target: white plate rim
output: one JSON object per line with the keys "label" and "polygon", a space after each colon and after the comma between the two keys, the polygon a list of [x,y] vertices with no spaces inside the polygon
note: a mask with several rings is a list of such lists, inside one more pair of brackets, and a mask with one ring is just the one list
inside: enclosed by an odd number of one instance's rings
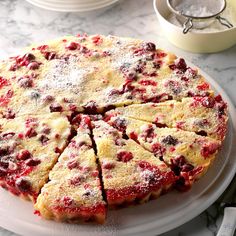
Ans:
{"label": "white plate rim", "polygon": [[[120,235],[145,235],[149,235],[160,234],[170,230],[181,225],[185,223],[193,218],[198,215],[213,203],[223,192],[227,187],[234,175],[236,170],[236,162],[232,161],[227,163],[221,174],[215,183],[210,188],[207,192],[208,195],[206,199],[205,192],[196,200],[194,200],[194,204],[189,205],[183,209],[181,209],[181,214],[171,216],[166,219],[162,222],[162,227],[155,222],[146,223],[145,226],[143,224],[134,228],[131,228],[123,230],[115,231]],[[0,226],[1,226],[19,234],[26,235],[32,235],[32,230],[34,230],[34,235],[42,235],[42,233],[45,229],[42,225],[34,225],[34,224],[17,219],[7,219],[6,212],[0,208],[0,213],[2,210],[2,214],[0,214]],[[236,112],[234,107],[230,99],[218,83],[211,78],[210,76],[191,63],[187,62],[191,66],[199,69],[199,71],[214,88],[217,92],[221,94],[224,100],[228,103],[229,111],[230,121],[233,131],[233,140],[235,140],[236,128]],[[106,231],[94,232],[93,235],[108,235]],[[230,154],[231,160],[234,153],[236,155],[236,147],[233,146]],[[91,235],[91,232],[80,232],[80,235]],[[63,235],[63,232],[59,232],[54,235]],[[44,235],[51,235],[53,234],[44,232]],[[67,233],[69,233],[67,228]],[[217,189],[215,190],[215,186]]]}
{"label": "white plate rim", "polygon": [[107,1],[105,2],[103,1],[99,6],[98,4],[96,5],[87,6],[77,5],[79,4],[72,6],[70,4],[69,8],[67,5],[61,5],[57,7],[54,6],[49,4],[43,4],[37,1],[33,0],[25,0],[28,2],[38,7],[48,10],[62,12],[84,12],[97,10],[103,8],[105,8],[111,6],[120,0],[112,0],[108,2]]}

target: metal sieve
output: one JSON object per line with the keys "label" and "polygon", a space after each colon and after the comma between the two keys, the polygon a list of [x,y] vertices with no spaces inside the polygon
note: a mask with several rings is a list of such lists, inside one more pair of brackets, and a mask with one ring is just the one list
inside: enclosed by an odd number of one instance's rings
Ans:
{"label": "metal sieve", "polygon": [[214,0],[214,4],[212,4],[213,0],[167,0],[167,4],[170,10],[175,14],[177,18],[183,26],[183,33],[186,34],[190,29],[195,28],[202,29],[207,27],[211,24],[217,19],[219,23],[229,28],[233,27],[233,26],[227,19],[220,16],[221,13],[225,10],[226,6],[226,0]]}

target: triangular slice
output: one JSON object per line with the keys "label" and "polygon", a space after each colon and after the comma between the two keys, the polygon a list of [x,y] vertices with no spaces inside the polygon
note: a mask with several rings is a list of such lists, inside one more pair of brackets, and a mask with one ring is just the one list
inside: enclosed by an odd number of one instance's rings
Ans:
{"label": "triangular slice", "polygon": [[72,139],[70,143],[59,158],[58,162],[54,167],[49,176],[50,180],[42,189],[35,205],[35,208],[42,217],[48,219],[52,219],[60,221],[71,221],[75,222],[80,221],[95,221],[99,223],[104,223],[106,212],[106,205],[103,200],[100,180],[96,161],[96,157],[92,145],[89,128],[87,122],[89,117],[83,115],[80,126],[77,130],[77,136]]}
{"label": "triangular slice", "polygon": [[58,113],[53,113],[53,114],[33,116],[24,116],[12,120],[2,119],[0,121],[0,185],[15,194],[27,199],[35,200],[41,188],[45,183],[47,181],[49,172],[57,160],[59,155],[62,151],[67,143],[71,132],[71,127],[66,117],[62,116]]}
{"label": "triangular slice", "polygon": [[223,140],[225,136],[226,131],[227,115],[227,105],[223,101],[219,95],[214,98],[207,97],[203,97],[183,98],[182,101],[178,101],[174,100],[160,103],[156,103],[136,104],[124,107],[117,108],[106,113],[107,120],[111,116],[118,115],[118,114],[137,119],[154,123],[158,126],[165,127],[173,128],[173,127],[181,129],[188,131],[192,131],[202,135],[211,137],[219,140]]}
{"label": "triangular slice", "polygon": [[95,127],[93,130],[94,139],[97,147],[97,154],[101,167],[103,184],[107,199],[108,204],[112,206],[137,202],[143,202],[149,200],[149,199],[158,197],[162,192],[166,192],[174,183],[176,179],[173,172],[168,168],[166,164],[162,162],[151,153],[147,151],[135,142],[132,140],[127,140],[123,139],[121,133],[103,121],[93,121]]}
{"label": "triangular slice", "polygon": [[174,128],[159,128],[154,124],[130,118],[118,116],[119,117],[112,117],[108,122],[113,126],[138,143],[153,153],[162,160],[164,160],[178,176],[182,176],[178,187],[183,189],[190,188],[193,182],[201,177],[207,170],[210,165],[216,157],[216,155],[221,145],[221,142],[208,137],[200,136],[193,132],[185,131]]}

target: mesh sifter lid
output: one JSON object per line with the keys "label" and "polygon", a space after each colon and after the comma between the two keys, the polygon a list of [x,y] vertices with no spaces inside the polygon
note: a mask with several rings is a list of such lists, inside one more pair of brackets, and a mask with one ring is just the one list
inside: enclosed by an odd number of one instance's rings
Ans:
{"label": "mesh sifter lid", "polygon": [[[211,0],[167,0],[167,4],[169,8],[172,12],[178,16],[182,17],[186,17],[185,18],[183,25],[183,33],[187,33],[193,26],[193,19],[201,23],[197,24],[202,28],[205,28],[209,26],[209,19],[213,19],[215,18],[223,25],[229,28],[233,27],[233,26],[227,19],[220,16],[220,15],[224,10],[226,7],[226,0],[214,0],[214,2]],[[208,24],[207,21],[204,24],[204,20],[208,20]]]}
{"label": "mesh sifter lid", "polygon": [[225,9],[226,5],[226,1],[224,0],[214,0],[214,5],[212,0],[168,0],[167,2],[169,6],[176,14],[180,14],[187,17],[198,18],[202,18],[202,19],[216,16],[221,13]]}

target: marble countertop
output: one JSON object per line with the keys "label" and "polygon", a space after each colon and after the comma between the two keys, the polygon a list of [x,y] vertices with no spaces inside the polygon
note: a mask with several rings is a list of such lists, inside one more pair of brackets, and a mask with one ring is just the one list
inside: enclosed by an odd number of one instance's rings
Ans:
{"label": "marble countertop", "polygon": [[[162,33],[152,6],[152,0],[124,0],[109,9],[96,11],[88,13],[63,13],[47,11],[33,6],[27,2],[22,0],[0,0],[0,59],[13,54],[19,49],[34,42],[38,42],[49,39],[68,34],[75,34],[85,32],[89,34],[95,34],[100,33],[105,35],[110,34],[121,36],[127,36],[156,41],[159,47],[169,50],[185,58],[201,68],[216,80],[225,90],[236,106],[236,46],[220,53],[210,54],[194,54],[182,51],[169,43]],[[204,236],[210,236],[215,235],[222,219],[219,209],[218,204],[215,203],[200,215],[186,224],[162,235],[163,236],[190,235],[195,236],[199,235]],[[17,235],[6,230],[0,228],[0,235],[4,236]]]}

